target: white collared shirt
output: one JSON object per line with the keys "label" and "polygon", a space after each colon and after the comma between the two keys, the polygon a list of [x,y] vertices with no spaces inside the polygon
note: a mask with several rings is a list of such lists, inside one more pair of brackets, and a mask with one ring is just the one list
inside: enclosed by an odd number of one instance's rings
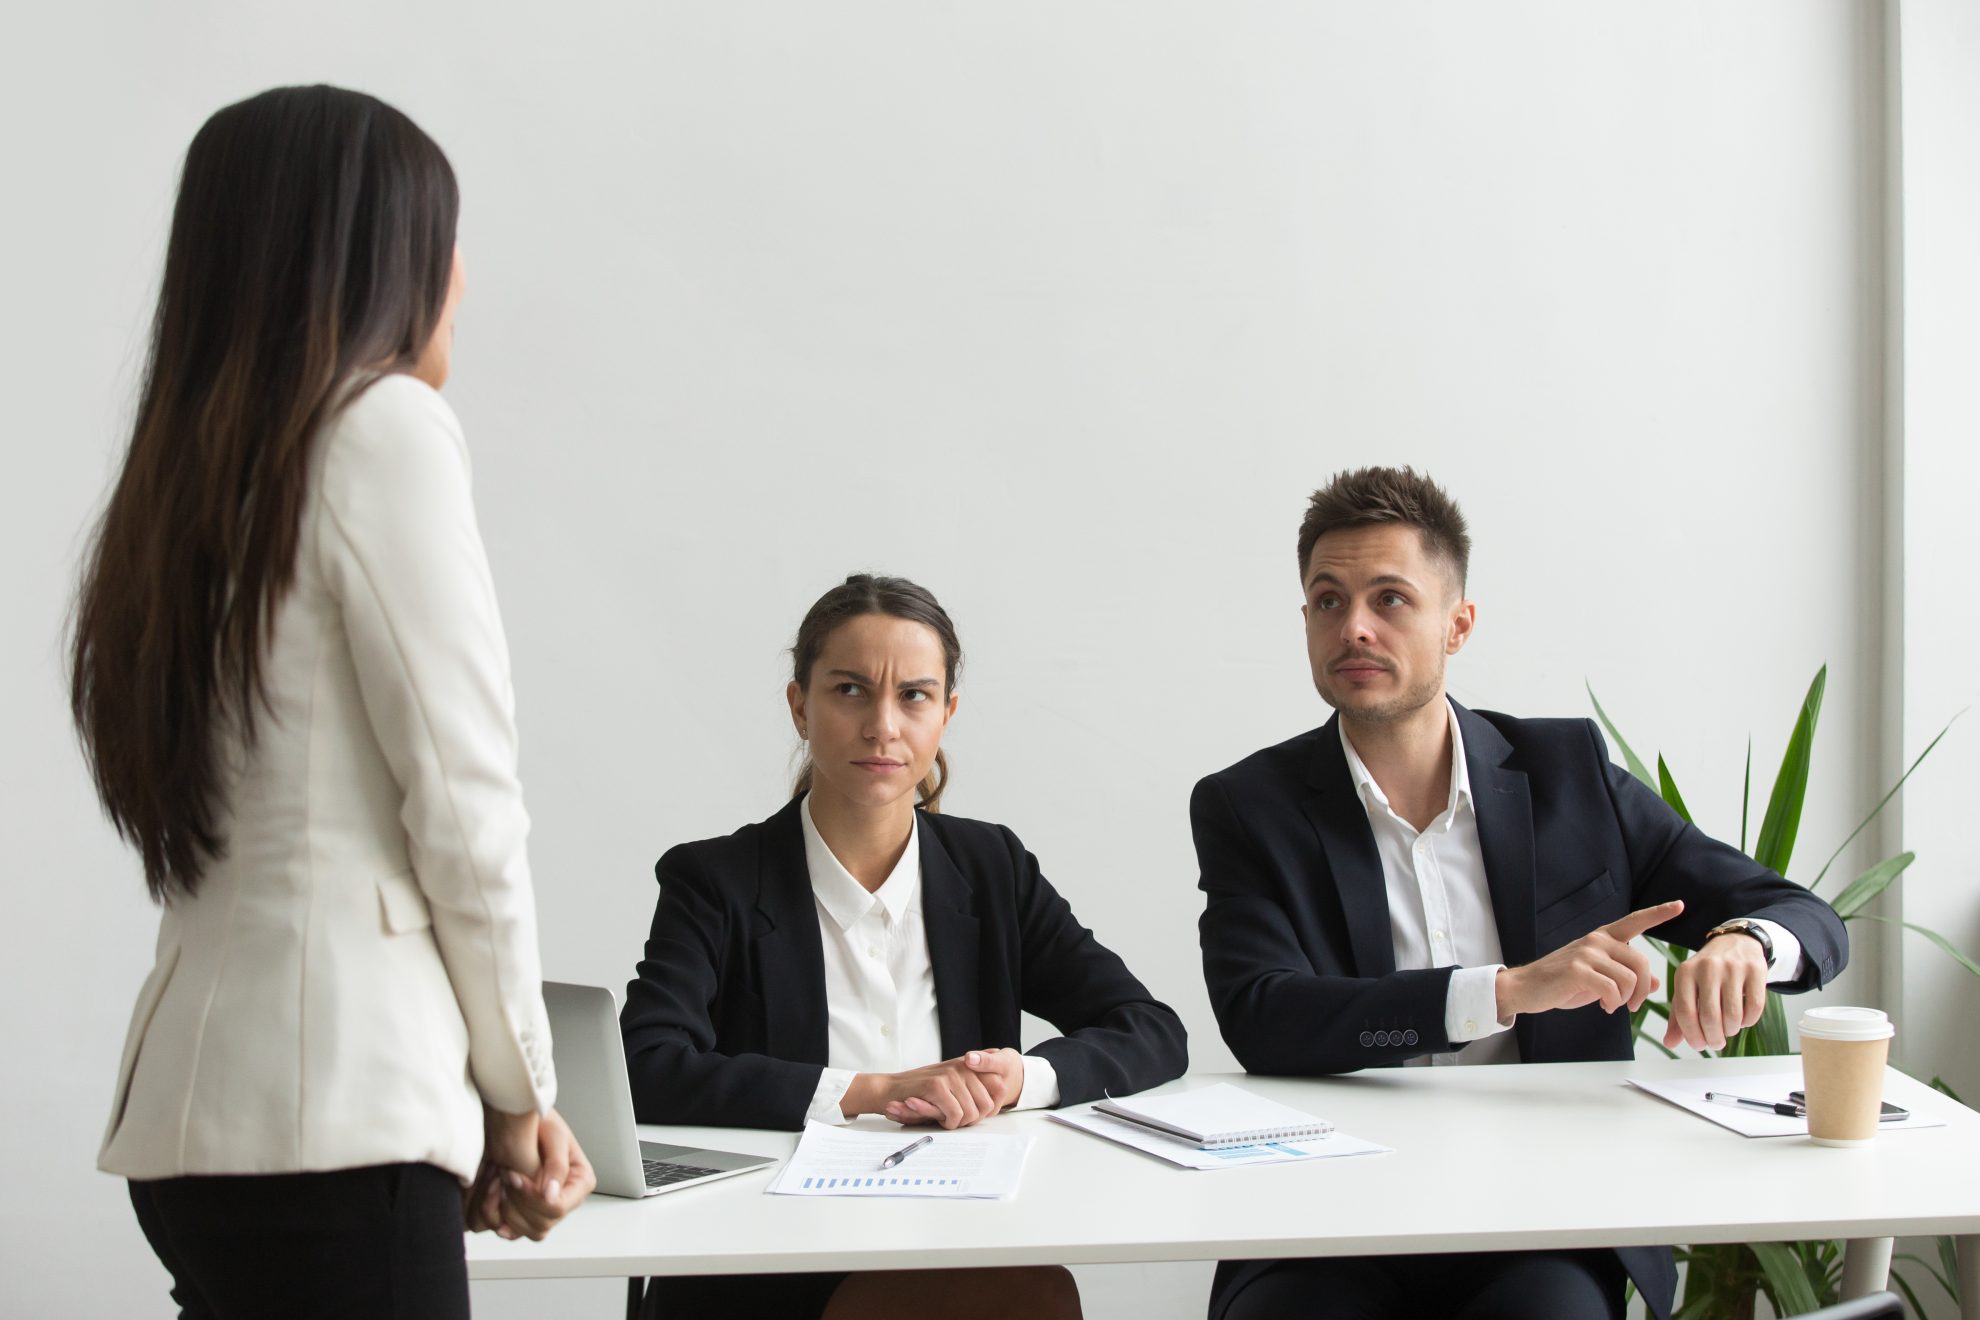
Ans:
{"label": "white collared shirt", "polygon": [[[1456,715],[1446,698],[1452,754],[1451,782],[1446,808],[1421,832],[1394,812],[1387,796],[1356,753],[1343,724],[1340,735],[1352,779],[1366,811],[1383,869],[1397,970],[1455,967],[1447,992],[1445,1029],[1448,1039],[1461,1048],[1407,1059],[1407,1065],[1519,1062],[1515,1037],[1497,1021],[1496,977],[1504,962],[1479,839],[1463,738]],[[1799,974],[1802,953],[1797,939],[1780,924],[1756,918],[1773,941],[1774,960],[1769,983],[1790,980]]]}
{"label": "white collared shirt", "polygon": [[[806,857],[820,928],[829,1032],[828,1065],[822,1073],[806,1117],[814,1121],[837,1124],[848,1122],[840,1106],[856,1074],[901,1072],[943,1060],[933,969],[923,919],[918,815],[901,858],[878,889],[869,893],[838,860],[815,827],[808,794],[799,807]],[[1016,1109],[1056,1105],[1060,1093],[1054,1068],[1043,1058],[1024,1055],[1025,1080]]]}
{"label": "white collared shirt", "polygon": [[1481,850],[1462,737],[1454,715],[1449,720],[1452,754],[1451,784],[1445,809],[1421,832],[1394,812],[1387,796],[1358,755],[1342,725],[1340,735],[1350,773],[1369,820],[1383,868],[1396,969],[1410,971],[1455,965],[1447,993],[1445,1026],[1447,1038],[1463,1047],[1450,1052],[1421,1055],[1408,1060],[1408,1065],[1518,1062],[1515,1038],[1497,1021],[1496,974],[1505,966]]}

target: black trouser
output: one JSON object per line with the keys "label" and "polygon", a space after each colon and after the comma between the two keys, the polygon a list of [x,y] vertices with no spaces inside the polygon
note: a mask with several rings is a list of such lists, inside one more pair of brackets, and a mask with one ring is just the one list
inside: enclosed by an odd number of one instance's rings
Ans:
{"label": "black trouser", "polygon": [[[1271,1262],[1263,1271],[1243,1270],[1237,1261],[1220,1266],[1209,1313],[1220,1320],[1538,1320],[1622,1320],[1626,1273],[1612,1250],[1581,1250],[1306,1259]],[[1238,1283],[1240,1273],[1256,1276]]]}
{"label": "black trouser", "polygon": [[260,1317],[323,1320],[345,1317],[467,1319],[469,1311],[460,1184],[453,1175],[427,1164],[398,1164],[320,1173],[181,1177],[128,1184],[139,1222],[152,1247],[173,1277],[172,1296],[185,1320],[255,1320]]}

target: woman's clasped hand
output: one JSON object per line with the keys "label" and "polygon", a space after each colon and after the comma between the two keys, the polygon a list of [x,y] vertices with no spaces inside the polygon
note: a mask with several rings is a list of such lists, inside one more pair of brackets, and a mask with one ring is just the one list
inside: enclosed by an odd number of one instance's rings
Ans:
{"label": "woman's clasped hand", "polygon": [[972,1050],[958,1057],[902,1072],[883,1074],[861,1074],[854,1080],[841,1106],[848,1118],[875,1112],[902,1124],[938,1124],[947,1130],[972,1125],[1018,1102],[1024,1083],[1023,1055],[1013,1049]]}
{"label": "woman's clasped hand", "polygon": [[536,1113],[510,1114],[484,1106],[485,1150],[477,1177],[462,1198],[464,1214],[469,1231],[491,1231],[508,1240],[526,1237],[539,1241],[596,1187],[595,1173],[562,1117],[553,1109],[539,1117]]}

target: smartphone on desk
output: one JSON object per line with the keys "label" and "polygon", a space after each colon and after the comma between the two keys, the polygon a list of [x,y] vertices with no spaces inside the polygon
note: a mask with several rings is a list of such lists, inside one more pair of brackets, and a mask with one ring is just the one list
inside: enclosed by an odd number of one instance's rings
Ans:
{"label": "smartphone on desk", "polygon": [[[1880,1122],[1889,1122],[1900,1121],[1910,1116],[1910,1111],[1884,1100],[1881,1107]],[[1789,1101],[1805,1114],[1805,1091],[1797,1089],[1789,1092]]]}

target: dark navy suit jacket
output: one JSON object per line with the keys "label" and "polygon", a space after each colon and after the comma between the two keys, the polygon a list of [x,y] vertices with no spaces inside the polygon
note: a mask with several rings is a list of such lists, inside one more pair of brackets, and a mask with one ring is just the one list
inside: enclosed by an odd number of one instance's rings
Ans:
{"label": "dark navy suit jacket", "polygon": [[[1321,728],[1262,751],[1197,783],[1190,815],[1206,903],[1199,925],[1206,982],[1223,1037],[1248,1072],[1295,1075],[1339,1073],[1457,1048],[1446,1037],[1445,1006],[1452,967],[1397,971],[1386,887],[1375,839],[1346,762],[1336,717]],[[1770,988],[1791,993],[1819,987],[1839,973],[1848,957],[1844,926],[1826,903],[1685,822],[1654,793],[1611,762],[1597,726],[1584,720],[1523,720],[1453,705],[1463,737],[1485,871],[1505,962],[1523,965],[1637,909],[1683,898],[1685,912],[1654,933],[1695,950],[1711,927],[1738,915],[1778,921],[1801,941],[1805,964],[1799,978]],[[1513,1029],[1524,1062],[1627,1060],[1634,1054],[1630,1018],[1594,1006],[1520,1016]],[[1669,1316],[1676,1282],[1671,1252],[1661,1248],[1629,1248],[1617,1252],[1657,1316]],[[1228,1296],[1258,1264],[1221,1269],[1217,1297]]]}
{"label": "dark navy suit jacket", "polygon": [[[668,851],[655,867],[661,888],[646,949],[621,1016],[635,1111],[641,1122],[800,1129],[829,1052],[822,944],[796,800],[769,819],[725,837],[684,844]],[[1138,1091],[1179,1076],[1188,1066],[1184,1026],[1073,914],[1013,833],[1002,826],[925,812],[919,817],[922,905],[945,1058],[974,1048],[1019,1047],[1022,1012],[1048,1020],[1064,1034],[1029,1050],[1054,1064],[1063,1104]]]}

